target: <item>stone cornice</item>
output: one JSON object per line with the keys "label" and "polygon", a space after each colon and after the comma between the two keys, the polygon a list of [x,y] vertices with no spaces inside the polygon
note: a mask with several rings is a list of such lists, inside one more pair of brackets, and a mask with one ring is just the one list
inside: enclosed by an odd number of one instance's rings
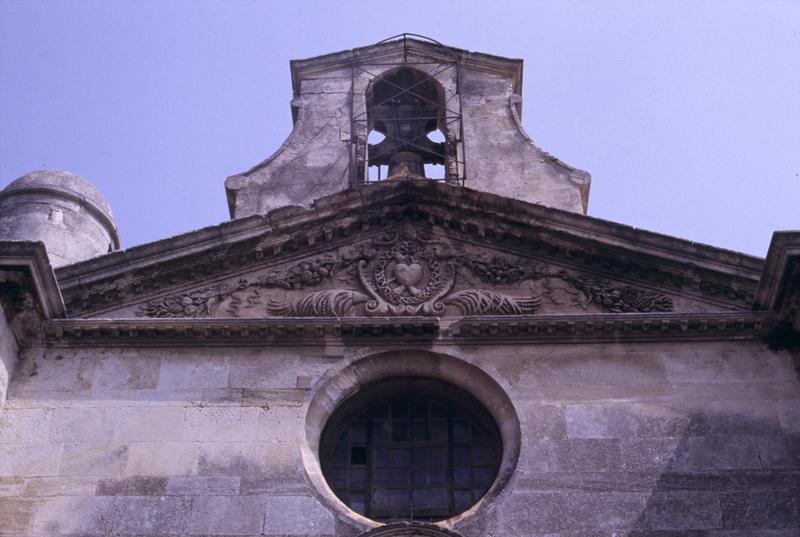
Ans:
{"label": "stone cornice", "polygon": [[585,343],[620,342],[662,342],[758,340],[768,335],[774,323],[774,314],[749,312],[745,313],[684,314],[632,314],[558,315],[448,318],[440,319],[429,317],[375,318],[348,318],[192,319],[87,319],[51,320],[44,325],[46,344],[54,346],[85,345],[151,347],[174,347],[203,345],[236,346],[286,345],[291,346],[318,346],[332,343],[382,345],[412,344],[436,342],[458,344]]}
{"label": "stone cornice", "polygon": [[[44,318],[61,318],[65,316],[65,306],[43,243],[27,241],[0,241],[0,283],[20,287],[19,291],[23,291],[30,294],[35,299],[35,307]],[[7,288],[3,293],[10,293]]]}
{"label": "stone cornice", "polygon": [[760,259],[614,223],[433,181],[375,183],[317,200],[309,210],[289,206],[266,214],[226,223],[68,266],[57,272],[70,311],[79,315],[105,310],[163,289],[193,284],[202,279],[230,274],[320,250],[372,229],[379,229],[405,220],[460,235],[466,240],[479,240],[523,254],[552,258],[622,278],[649,281],[651,285],[698,297],[720,306],[749,309],[764,262]]}
{"label": "stone cornice", "polygon": [[800,282],[792,282],[792,265],[800,259],[800,231],[774,232],[763,271],[755,297],[754,309],[775,310],[779,308],[786,292],[792,284],[796,285]]}
{"label": "stone cornice", "polygon": [[[317,77],[330,72],[350,68],[354,63],[367,64],[379,64],[395,57],[404,49],[404,39],[400,36],[396,39],[375,44],[309,58],[290,61],[293,89],[295,97],[300,94],[300,81],[305,78]],[[513,82],[514,93],[522,94],[522,71],[523,61],[479,52],[472,52],[429,41],[407,37],[405,41],[409,54],[430,61],[445,63],[457,62],[469,69],[497,74],[510,78]]]}
{"label": "stone cornice", "polygon": [[778,347],[800,348],[800,231],[774,232],[762,276],[755,297],[754,310],[770,310],[775,313],[777,321],[770,339],[772,345]]}

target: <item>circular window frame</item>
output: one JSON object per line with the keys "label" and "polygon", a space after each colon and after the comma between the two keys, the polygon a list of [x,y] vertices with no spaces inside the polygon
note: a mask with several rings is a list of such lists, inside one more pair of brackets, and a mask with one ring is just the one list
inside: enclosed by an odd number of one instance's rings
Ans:
{"label": "circular window frame", "polygon": [[322,472],[319,456],[322,431],[331,416],[344,402],[365,387],[382,380],[399,377],[416,377],[436,379],[452,384],[471,395],[482,404],[494,420],[500,433],[502,451],[497,476],[483,497],[467,510],[450,518],[434,523],[433,527],[451,527],[479,511],[493,498],[500,494],[514,473],[520,453],[521,435],[519,420],[513,405],[505,390],[487,373],[475,365],[448,355],[418,350],[406,350],[381,353],[344,365],[329,372],[315,390],[308,407],[301,443],[301,454],[304,471],[314,490],[325,503],[334,509],[343,520],[348,520],[367,528],[384,527],[384,523],[370,519],[353,511],[337,497],[328,484]]}

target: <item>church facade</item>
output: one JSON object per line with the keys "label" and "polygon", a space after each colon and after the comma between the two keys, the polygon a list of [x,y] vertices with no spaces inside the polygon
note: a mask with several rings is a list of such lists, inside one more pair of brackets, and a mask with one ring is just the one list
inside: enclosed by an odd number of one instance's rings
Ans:
{"label": "church facade", "polygon": [[292,62],[294,131],[268,160],[225,181],[232,221],[121,251],[111,211],[101,194],[85,180],[66,172],[36,172],[10,183],[0,197],[0,536],[29,537],[84,536],[428,536],[432,537],[795,536],[800,532],[800,232],[776,232],[766,260],[587,217],[590,177],[536,147],[521,125],[522,62],[453,48],[406,34],[372,46]]}

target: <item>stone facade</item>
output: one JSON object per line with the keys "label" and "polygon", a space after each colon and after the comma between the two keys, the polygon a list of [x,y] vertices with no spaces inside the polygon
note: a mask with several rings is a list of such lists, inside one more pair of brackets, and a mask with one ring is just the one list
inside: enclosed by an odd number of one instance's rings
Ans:
{"label": "stone facade", "polygon": [[[477,175],[440,181],[415,178],[353,184],[335,154],[357,151],[359,140],[325,133],[314,143],[291,138],[271,161],[227,182],[234,221],[52,269],[49,243],[0,241],[0,537],[418,536],[440,537],[797,536],[800,531],[800,385],[798,380],[800,233],[776,233],[766,261],[584,216],[588,178],[549,157],[535,165],[502,145],[513,141],[506,113],[516,112],[519,62],[462,52],[465,66],[459,77],[467,170]],[[494,479],[478,503],[443,520],[372,520],[340,501],[322,468],[321,436],[332,414],[365,386],[396,378],[428,378],[458,386],[484,406],[497,426],[499,463]],[[294,63],[299,98],[296,139],[335,98],[348,103],[348,88],[336,73],[356,55],[376,64],[397,53],[404,41]],[[493,149],[481,148],[479,117],[495,118],[501,132]],[[439,45],[404,40],[411,48],[446,57]],[[279,190],[291,178],[303,192]],[[561,173],[586,178],[582,188]],[[537,192],[560,192],[546,201]]]}

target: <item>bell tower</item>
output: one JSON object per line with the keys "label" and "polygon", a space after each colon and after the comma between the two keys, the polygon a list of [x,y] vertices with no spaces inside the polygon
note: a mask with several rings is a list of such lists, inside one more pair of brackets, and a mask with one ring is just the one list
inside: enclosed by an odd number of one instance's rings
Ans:
{"label": "bell tower", "polygon": [[291,62],[294,95],[292,106],[294,129],[286,141],[271,157],[247,171],[227,178],[226,185],[231,218],[240,218],[286,206],[309,207],[315,199],[351,188],[368,188],[371,183],[386,180],[440,181],[455,187],[464,187],[582,214],[587,210],[590,180],[588,173],[571,167],[537,147],[523,129],[521,119],[522,61],[451,48],[428,38],[412,34],[402,34],[367,47]]}

